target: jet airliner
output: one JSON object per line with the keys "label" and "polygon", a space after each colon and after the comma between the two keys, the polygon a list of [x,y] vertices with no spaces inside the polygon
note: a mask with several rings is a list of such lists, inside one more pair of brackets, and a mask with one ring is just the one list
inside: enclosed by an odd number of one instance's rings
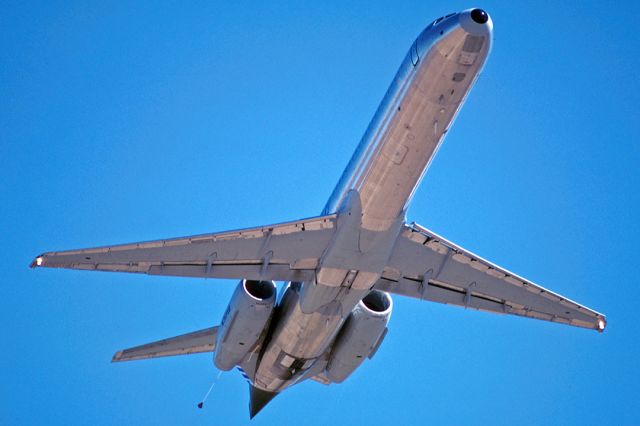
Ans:
{"label": "jet airliner", "polygon": [[[112,360],[116,362],[212,351],[215,366],[221,370],[239,369],[250,385],[250,417],[255,416],[268,402],[288,387],[309,379],[325,384],[344,382],[367,358],[372,358],[384,340],[393,305],[391,294],[490,312],[521,316],[602,331],[606,324],[605,316],[487,261],[418,224],[406,222],[405,213],[417,187],[481,71],[491,50],[493,22],[483,9],[470,9],[436,19],[421,32],[413,43],[339,181],[319,217],[232,231],[103,247],[43,253],[30,266],[187,277],[240,279],[218,326],[116,352]],[[275,281],[288,283],[278,296]]]}

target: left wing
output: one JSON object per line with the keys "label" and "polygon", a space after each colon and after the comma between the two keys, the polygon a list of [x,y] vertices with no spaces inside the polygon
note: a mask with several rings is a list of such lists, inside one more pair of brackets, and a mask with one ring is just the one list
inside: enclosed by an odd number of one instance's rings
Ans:
{"label": "left wing", "polygon": [[152,275],[287,281],[303,281],[312,278],[319,259],[333,236],[336,224],[336,215],[329,215],[291,222],[232,231],[153,241],[94,248],[44,253],[32,262],[31,267],[44,267],[121,272],[144,273]]}
{"label": "left wing", "polygon": [[405,225],[396,243],[390,260],[381,278],[375,286],[377,289],[411,297],[491,312],[517,315],[603,331],[606,325],[606,319],[603,315],[533,283],[483,259],[476,255],[467,251],[417,224]]}

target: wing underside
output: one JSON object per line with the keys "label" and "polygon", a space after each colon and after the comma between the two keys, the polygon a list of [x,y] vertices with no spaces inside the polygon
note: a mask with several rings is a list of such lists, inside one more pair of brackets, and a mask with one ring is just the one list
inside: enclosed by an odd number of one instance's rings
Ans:
{"label": "wing underside", "polygon": [[388,265],[375,288],[410,297],[496,313],[510,314],[544,320],[603,331],[606,325],[606,319],[603,315],[533,283],[483,259],[467,251],[419,225],[413,224],[405,226],[399,237]]}
{"label": "wing underside", "polygon": [[319,259],[334,233],[336,219],[335,214],[296,221],[241,230],[111,246],[45,253],[38,256],[30,266],[88,270],[140,273],[155,275],[209,278],[260,279],[287,281],[302,281],[312,278]]}
{"label": "wing underside", "polygon": [[[240,230],[178,238],[94,248],[45,253],[34,260],[31,266],[89,270],[141,273],[156,275],[210,278],[224,278],[287,281],[307,281],[313,278],[321,256],[333,237],[337,226],[336,214],[303,220]],[[607,323],[603,315],[535,284],[477,256],[416,224],[405,225],[397,240],[388,264],[374,288],[405,296],[492,312],[510,314],[545,320],[602,331]]]}

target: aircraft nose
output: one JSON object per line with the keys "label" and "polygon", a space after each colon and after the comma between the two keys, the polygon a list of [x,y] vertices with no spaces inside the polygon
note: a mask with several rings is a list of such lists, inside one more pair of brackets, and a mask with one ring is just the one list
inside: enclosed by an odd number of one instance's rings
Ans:
{"label": "aircraft nose", "polygon": [[490,16],[485,10],[478,8],[464,10],[459,16],[460,16],[459,20],[460,24],[465,31],[473,35],[490,37],[493,29],[493,24]]}
{"label": "aircraft nose", "polygon": [[478,8],[471,10],[470,15],[473,21],[479,24],[484,24],[488,21],[489,17],[487,13],[483,10]]}

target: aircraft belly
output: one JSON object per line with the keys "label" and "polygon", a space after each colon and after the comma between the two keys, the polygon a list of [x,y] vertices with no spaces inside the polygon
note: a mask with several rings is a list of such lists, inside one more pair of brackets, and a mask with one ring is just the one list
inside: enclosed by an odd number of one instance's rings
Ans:
{"label": "aircraft belly", "polygon": [[[474,80],[479,67],[468,66],[459,64],[458,59],[466,34],[461,29],[459,34],[453,33],[439,43],[437,48],[432,48],[415,69],[415,75],[398,105],[379,142],[379,147],[369,159],[366,169],[354,184],[354,188],[359,192],[363,209],[362,228],[370,230],[379,231],[387,229],[404,210],[421,178],[436,152]],[[462,75],[461,67],[465,78],[461,81],[455,81],[453,75]]]}
{"label": "aircraft belly", "polygon": [[[305,372],[327,353],[336,335],[353,308],[370,290],[352,290],[344,289],[337,295],[333,301],[314,312],[305,313],[302,309],[300,296],[298,290],[288,289],[282,301],[282,312],[271,339],[262,355],[255,377],[255,385],[266,391],[278,392],[295,383],[303,376]],[[294,359],[298,365],[292,364]]]}
{"label": "aircraft belly", "polygon": [[313,368],[325,367],[335,337],[352,309],[373,287],[386,265],[395,241],[403,223],[406,207],[481,69],[488,52],[489,41],[483,36],[472,36],[461,27],[452,24],[451,29],[437,33],[428,28],[416,41],[420,45],[418,62],[408,54],[328,203],[323,213],[337,213],[337,230],[318,264],[313,280],[290,287],[283,298],[280,316],[260,359],[254,385],[267,392],[277,392],[309,376]]}
{"label": "aircraft belly", "polygon": [[489,51],[490,40],[483,36],[474,36],[458,25],[444,33],[426,29],[416,41],[419,59],[416,64],[415,56],[408,54],[371,122],[341,179],[325,208],[325,213],[339,211],[349,192],[354,190],[359,193],[362,205],[362,229],[374,231],[383,231],[389,229],[397,218],[403,214],[414,192],[483,66]]}

